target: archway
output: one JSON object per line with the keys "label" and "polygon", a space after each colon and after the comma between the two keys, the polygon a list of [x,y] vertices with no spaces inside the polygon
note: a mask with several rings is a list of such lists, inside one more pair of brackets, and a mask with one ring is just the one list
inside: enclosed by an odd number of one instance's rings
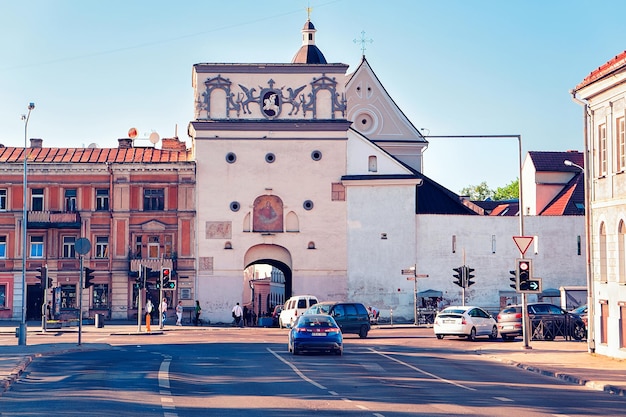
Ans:
{"label": "archway", "polygon": [[274,306],[282,303],[292,295],[292,262],[290,252],[285,248],[279,245],[263,244],[251,247],[244,256],[244,280],[242,300],[244,300],[244,305],[256,318],[271,314]]}

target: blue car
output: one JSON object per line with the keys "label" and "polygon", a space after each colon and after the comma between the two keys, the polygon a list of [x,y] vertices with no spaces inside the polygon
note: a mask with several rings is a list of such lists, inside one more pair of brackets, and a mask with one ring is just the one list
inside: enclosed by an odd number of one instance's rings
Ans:
{"label": "blue car", "polygon": [[342,355],[343,351],[343,338],[341,330],[333,317],[326,315],[301,315],[295,325],[289,330],[288,349],[290,353],[296,355],[306,351],[321,352],[329,352],[338,355]]}

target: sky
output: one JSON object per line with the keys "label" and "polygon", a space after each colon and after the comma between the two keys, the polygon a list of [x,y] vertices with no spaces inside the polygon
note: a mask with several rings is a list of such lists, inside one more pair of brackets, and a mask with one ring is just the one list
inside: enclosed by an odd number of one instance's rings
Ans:
{"label": "sky", "polygon": [[[529,151],[583,150],[583,108],[572,100],[570,91],[592,71],[626,49],[625,0],[590,1],[576,0],[385,0],[234,0],[224,1],[118,0],[96,1],[74,0],[0,0],[0,145],[24,147],[25,122],[21,119],[31,101],[35,103],[27,127],[28,138],[43,138],[43,147],[86,147],[95,142],[99,147],[117,147],[117,139],[125,137],[132,126],[144,140],[154,131],[162,137],[178,136],[190,145],[186,127],[193,117],[192,66],[197,63],[288,63],[301,45],[301,29],[307,17],[306,7],[312,7],[311,19],[317,30],[315,42],[330,63],[347,63],[351,73],[361,61],[361,35],[372,42],[365,43],[365,57],[390,95],[417,129],[427,136],[521,135],[523,157]],[[519,176],[518,145],[516,138],[431,138],[424,154],[424,174],[453,191],[485,182],[493,189],[507,185]]]}

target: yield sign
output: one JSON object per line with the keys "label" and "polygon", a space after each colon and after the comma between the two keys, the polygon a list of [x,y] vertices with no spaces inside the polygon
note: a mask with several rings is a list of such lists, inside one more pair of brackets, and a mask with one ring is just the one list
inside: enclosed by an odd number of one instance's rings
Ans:
{"label": "yield sign", "polygon": [[522,255],[524,255],[527,250],[532,242],[534,237],[530,236],[513,236],[513,239],[519,250]]}

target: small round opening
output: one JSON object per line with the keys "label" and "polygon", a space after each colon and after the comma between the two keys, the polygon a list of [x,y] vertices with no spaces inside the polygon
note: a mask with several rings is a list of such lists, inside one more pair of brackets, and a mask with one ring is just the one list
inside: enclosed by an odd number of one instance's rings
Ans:
{"label": "small round opening", "polygon": [[228,152],[225,158],[228,163],[233,163],[235,162],[237,158],[235,153],[231,152]]}
{"label": "small round opening", "polygon": [[321,160],[322,156],[322,152],[318,150],[314,150],[311,154],[311,158],[315,161],[317,161]]}
{"label": "small round opening", "polygon": [[306,210],[310,210],[314,207],[314,203],[310,200],[306,200],[303,204],[303,208]]}
{"label": "small round opening", "polygon": [[276,157],[275,156],[273,153],[267,153],[265,156],[265,158],[266,162],[271,163],[275,162]]}
{"label": "small round opening", "polygon": [[230,207],[231,211],[235,212],[239,211],[240,207],[240,203],[236,201],[234,201],[230,203]]}

